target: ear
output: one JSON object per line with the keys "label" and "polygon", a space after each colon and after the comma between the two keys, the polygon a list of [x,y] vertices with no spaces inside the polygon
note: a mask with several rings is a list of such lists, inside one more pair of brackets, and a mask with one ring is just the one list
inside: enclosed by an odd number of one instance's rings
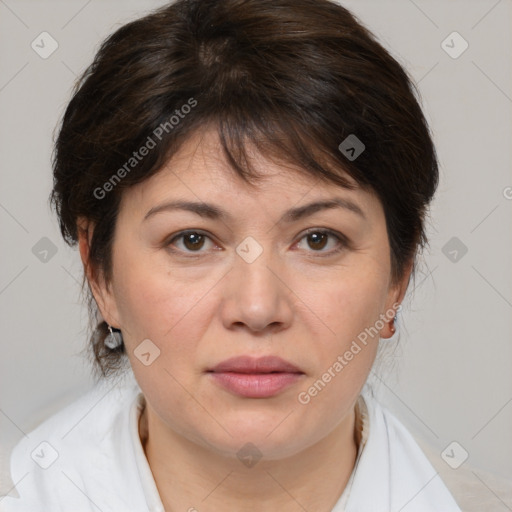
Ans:
{"label": "ear", "polygon": [[84,272],[97,305],[104,320],[113,327],[119,328],[118,311],[114,295],[112,286],[105,281],[103,272],[99,269],[94,268],[90,261],[90,248],[95,225],[91,220],[81,217],[77,220],[78,240],[79,250],[84,269]]}
{"label": "ear", "polygon": [[402,276],[398,282],[390,285],[388,296],[386,302],[386,309],[384,313],[386,316],[386,323],[380,333],[382,338],[386,339],[392,337],[395,332],[392,328],[393,324],[393,319],[397,312],[398,306],[401,305],[406,293],[409,283],[413,268],[414,260],[411,260],[405,268]]}

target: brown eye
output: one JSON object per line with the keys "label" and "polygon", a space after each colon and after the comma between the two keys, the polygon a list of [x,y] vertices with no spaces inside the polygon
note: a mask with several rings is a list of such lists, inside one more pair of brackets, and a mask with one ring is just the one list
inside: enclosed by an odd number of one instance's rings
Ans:
{"label": "brown eye", "polygon": [[195,251],[202,248],[204,245],[205,240],[205,236],[194,232],[193,232],[182,235],[183,239],[183,244],[188,250]]}
{"label": "brown eye", "polygon": [[184,231],[175,235],[167,244],[168,248],[174,252],[189,253],[195,252],[196,253],[203,254],[216,247],[215,245],[209,236],[200,232],[190,230],[192,231]]}
{"label": "brown eye", "polygon": [[318,256],[327,256],[332,255],[350,246],[344,235],[325,229],[311,229],[302,236],[298,244],[299,248],[308,252],[318,253]]}
{"label": "brown eye", "polygon": [[328,234],[320,232],[315,232],[307,235],[308,242],[309,248],[316,250],[322,250],[327,244],[329,236]]}

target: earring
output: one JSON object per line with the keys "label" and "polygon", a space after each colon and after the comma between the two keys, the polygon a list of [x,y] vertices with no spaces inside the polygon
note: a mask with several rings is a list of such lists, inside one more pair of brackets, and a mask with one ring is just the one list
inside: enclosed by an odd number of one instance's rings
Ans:
{"label": "earring", "polygon": [[396,328],[394,324],[397,319],[396,315],[391,321],[389,325],[390,330],[392,334],[392,337],[396,332]]}
{"label": "earring", "polygon": [[109,333],[105,339],[104,343],[106,347],[113,350],[116,349],[122,345],[123,341],[122,335],[120,330],[113,331],[112,327],[109,324],[108,327]]}
{"label": "earring", "polygon": [[384,340],[389,340],[393,338],[395,334],[397,329],[395,325],[395,323],[399,323],[398,322],[399,313],[401,312],[401,306],[402,308],[401,304],[396,311],[395,315],[391,320],[389,323],[389,329],[392,335],[388,338],[380,338]]}
{"label": "earring", "polygon": [[389,331],[391,332],[391,336],[390,336],[386,338],[380,337],[380,339],[384,341],[388,341],[392,339],[394,336],[396,332],[396,328],[394,324],[394,323],[396,319],[396,315],[389,323]]}

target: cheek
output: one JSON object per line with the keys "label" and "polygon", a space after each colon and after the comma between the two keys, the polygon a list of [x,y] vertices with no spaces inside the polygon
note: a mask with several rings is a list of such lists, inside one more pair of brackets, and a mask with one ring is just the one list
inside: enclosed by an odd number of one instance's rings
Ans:
{"label": "cheek", "polygon": [[[314,314],[305,310],[303,318],[308,318],[311,339],[316,340],[310,349],[314,347],[317,371],[308,384],[321,380],[317,387],[318,393],[317,406],[323,404],[327,407],[335,401],[352,401],[364,383],[371,369],[378,346],[380,328],[375,328],[380,315],[384,310],[387,294],[387,276],[383,273],[364,270],[357,273],[353,267],[345,272],[339,272],[336,278],[309,292],[305,302],[310,305]],[[316,398],[317,392],[312,390]]]}
{"label": "cheek", "polygon": [[[183,392],[182,385],[188,386],[188,382],[192,377],[193,365],[208,319],[201,299],[212,285],[199,280],[195,285],[176,279],[169,270],[150,264],[138,265],[134,258],[123,258],[117,269],[125,269],[116,275],[115,294],[127,353],[136,379],[153,404],[159,404],[164,411],[171,404],[173,408],[179,408],[185,413],[191,406],[189,396]],[[144,364],[141,354],[150,351],[150,365]],[[154,345],[141,344],[146,339],[150,340]],[[142,351],[140,347],[149,347]]]}
{"label": "cheek", "polygon": [[375,324],[380,314],[384,312],[388,291],[388,279],[386,274],[373,271],[366,271],[356,272],[353,267],[337,274],[333,279],[326,281],[314,291],[308,294],[307,303],[311,304],[311,308],[322,321],[325,332],[332,335],[326,339],[338,339],[338,345],[347,343],[361,332]]}
{"label": "cheek", "polygon": [[150,257],[136,257],[132,256],[120,256],[116,262],[118,270],[115,275],[114,284],[114,293],[127,348],[133,351],[141,341],[148,338],[154,342],[162,352],[162,357],[176,366],[181,358],[192,351],[209,321],[208,312],[205,308],[208,302],[205,298],[219,279],[216,272],[202,275],[192,273],[186,276],[178,273],[169,267]]}

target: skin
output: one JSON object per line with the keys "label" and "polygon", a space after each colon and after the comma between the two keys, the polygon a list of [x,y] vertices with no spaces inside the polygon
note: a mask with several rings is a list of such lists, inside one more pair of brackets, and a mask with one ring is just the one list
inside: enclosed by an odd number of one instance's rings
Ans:
{"label": "skin", "polygon": [[[271,161],[253,151],[252,162],[265,179],[253,187],[237,176],[223,159],[216,133],[206,130],[190,138],[161,171],[149,179],[124,191],[113,243],[113,277],[109,284],[87,267],[89,243],[94,226],[80,218],[80,252],[96,300],[105,321],[121,330],[134,373],[148,403],[140,419],[139,433],[166,511],[296,511],[303,510],[330,511],[343,491],[353,469],[357,451],[354,406],[375,358],[379,336],[375,336],[306,406],[297,397],[321,377],[361,332],[404,297],[411,269],[406,270],[400,283],[391,282],[390,252],[383,207],[375,195],[360,188],[350,190],[300,175],[295,168]],[[277,355],[299,367],[304,373],[296,383],[270,398],[244,398],[221,388],[205,370],[226,359],[237,355]],[[278,221],[287,210],[334,197],[352,201],[362,210],[364,217],[344,208],[325,208],[293,222]],[[176,199],[214,204],[229,216],[213,220],[185,210],[163,210],[144,219],[149,211],[162,204]],[[134,349],[147,338],[159,348],[161,354],[147,367],[134,356]],[[264,251],[253,263],[247,263],[235,250],[250,235]],[[237,452],[249,441],[264,455],[255,466],[247,468],[237,457]],[[348,244],[339,243],[335,237],[313,239],[304,233],[310,228],[331,230],[347,237]],[[207,235],[198,251],[188,237],[176,237],[182,230],[195,230]],[[379,337],[391,337],[390,325],[384,324]]]}

